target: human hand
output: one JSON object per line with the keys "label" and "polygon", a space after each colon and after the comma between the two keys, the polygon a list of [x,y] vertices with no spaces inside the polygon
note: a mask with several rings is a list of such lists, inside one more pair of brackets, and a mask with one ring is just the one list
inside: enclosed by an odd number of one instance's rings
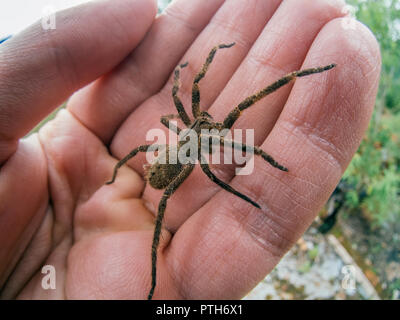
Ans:
{"label": "human hand", "polygon": [[[192,78],[201,67],[211,47],[221,43],[237,42],[234,48],[218,53],[201,85],[201,107],[220,121],[243,99],[291,71],[334,63],[338,66],[331,71],[301,79],[280,89],[244,112],[233,128],[255,129],[255,143],[288,168],[290,172],[281,172],[257,158],[252,175],[233,177],[232,170],[216,167],[217,175],[261,205],[261,210],[215,186],[197,167],[168,202],[158,257],[158,280],[154,299],[237,299],[242,297],[268,273],[310,224],[335,187],[357,148],[367,127],[374,103],[379,80],[380,64],[379,48],[372,34],[357,21],[352,25],[344,18],[342,1],[314,0],[228,1],[178,0],[162,15],[155,19],[156,3],[149,0],[116,0],[91,3],[57,14],[57,30],[43,31],[39,23],[0,46],[0,244],[0,285],[2,298],[116,299],[147,298],[151,280],[150,250],[154,229],[154,217],[162,192],[145,185],[143,178],[144,155],[139,155],[119,170],[115,184],[105,185],[116,162],[134,148],[145,143],[148,130],[156,128],[165,129],[159,122],[160,116],[176,112],[171,96],[171,73],[179,63],[189,61],[189,66],[182,71],[180,96],[189,113]],[[69,100],[67,109],[60,112],[37,133],[21,140],[38,122],[73,93],[89,83]],[[43,265],[53,265],[57,273],[56,290],[44,290],[41,285]]]}

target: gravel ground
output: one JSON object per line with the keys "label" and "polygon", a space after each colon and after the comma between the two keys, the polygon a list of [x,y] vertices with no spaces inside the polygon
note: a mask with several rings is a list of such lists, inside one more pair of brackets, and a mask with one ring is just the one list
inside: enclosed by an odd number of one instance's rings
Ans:
{"label": "gravel ground", "polygon": [[286,299],[290,300],[295,299],[336,299],[340,300],[359,299],[379,299],[379,298],[372,286],[362,273],[355,263],[336,239],[332,236],[327,237],[322,235],[314,228],[310,228],[307,232],[285,256],[274,270],[252,291],[243,299],[250,300],[263,300],[268,299],[281,300]]}

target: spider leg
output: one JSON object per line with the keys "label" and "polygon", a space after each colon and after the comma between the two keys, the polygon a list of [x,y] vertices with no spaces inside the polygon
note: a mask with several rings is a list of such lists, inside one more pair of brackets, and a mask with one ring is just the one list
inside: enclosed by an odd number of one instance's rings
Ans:
{"label": "spider leg", "polygon": [[157,250],[159,243],[161,231],[162,222],[164,215],[166,207],[167,201],[170,197],[184,181],[190,174],[193,170],[195,166],[194,164],[189,164],[184,166],[182,170],[176,178],[167,186],[161,199],[158,207],[158,211],[156,219],[155,228],[152,245],[152,273],[152,280],[151,287],[150,291],[148,295],[148,300],[151,300],[153,296],[154,290],[156,286],[156,274],[157,254]]}
{"label": "spider leg", "polygon": [[206,162],[204,157],[202,155],[200,163],[201,168],[203,171],[210,179],[212,181],[225,190],[231,193],[248,202],[254,206],[260,209],[261,207],[255,202],[246,196],[241,193],[237,191],[228,184],[224,182],[214,175],[211,171],[208,164]]}
{"label": "spider leg", "polygon": [[113,175],[111,180],[106,182],[105,184],[112,184],[115,180],[117,173],[118,169],[122,166],[139,152],[148,152],[157,150],[160,146],[161,145],[143,145],[134,149],[127,155],[116,164],[114,168]]}
{"label": "spider leg", "polygon": [[307,76],[312,74],[321,73],[325,71],[329,70],[335,67],[335,63],[324,67],[313,68],[297,71],[290,73],[272,84],[253,95],[247,98],[239,104],[236,108],[232,110],[224,120],[223,125],[224,128],[231,128],[236,120],[240,117],[242,111],[248,108],[266,96],[272,93],[281,87],[287,84],[293,80],[298,77],[302,77]]}
{"label": "spider leg", "polygon": [[179,118],[179,115],[176,115],[172,114],[170,115],[162,116],[160,122],[166,127],[174,132],[179,135],[181,131],[181,129],[170,122],[170,120],[174,119]]}
{"label": "spider leg", "polygon": [[219,138],[222,146],[226,146],[225,145],[226,142],[228,146],[235,148],[234,149],[242,150],[244,152],[251,152],[255,154],[260,156],[272,166],[280,170],[287,172],[288,170],[287,168],[281,165],[269,155],[260,148],[255,146],[251,146],[234,141],[225,139],[223,137],[219,136],[214,136]]}
{"label": "spider leg", "polygon": [[200,116],[200,91],[199,84],[200,80],[204,77],[207,71],[210,64],[211,64],[218,49],[230,48],[236,44],[232,43],[227,45],[223,44],[220,45],[213,48],[212,49],[209,54],[202,68],[198,74],[195,77],[192,88],[192,113],[194,118],[196,118]]}
{"label": "spider leg", "polygon": [[179,65],[175,70],[174,73],[174,83],[172,91],[173,100],[179,115],[182,120],[186,126],[190,126],[191,122],[191,121],[183,106],[182,102],[178,96],[178,93],[180,85],[179,78],[180,80],[180,70],[188,65],[188,63],[187,63]]}

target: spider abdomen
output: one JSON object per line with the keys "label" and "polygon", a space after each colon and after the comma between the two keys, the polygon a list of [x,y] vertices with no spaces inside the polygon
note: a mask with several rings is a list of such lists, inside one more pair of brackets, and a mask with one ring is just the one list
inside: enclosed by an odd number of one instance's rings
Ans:
{"label": "spider abdomen", "polygon": [[178,176],[182,169],[182,164],[178,162],[177,156],[177,152],[176,148],[170,148],[168,145],[167,148],[159,154],[153,163],[148,169],[146,175],[146,179],[154,189],[164,189]]}

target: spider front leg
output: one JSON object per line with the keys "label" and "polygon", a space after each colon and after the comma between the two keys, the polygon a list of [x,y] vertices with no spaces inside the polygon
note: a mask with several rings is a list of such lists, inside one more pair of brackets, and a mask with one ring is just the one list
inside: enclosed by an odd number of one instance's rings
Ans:
{"label": "spider front leg", "polygon": [[174,132],[178,135],[179,135],[181,131],[182,130],[170,121],[170,120],[180,118],[179,115],[169,114],[171,115],[162,116],[160,122],[166,127]]}
{"label": "spider front leg", "polygon": [[189,164],[184,166],[181,172],[176,177],[167,187],[165,190],[158,207],[158,211],[156,219],[155,228],[153,239],[151,256],[152,258],[152,270],[151,274],[152,278],[151,287],[150,291],[148,295],[148,300],[152,299],[156,285],[156,275],[157,255],[157,251],[159,243],[162,223],[166,207],[167,201],[170,197],[184,181],[190,174],[193,170],[195,165],[193,164]]}
{"label": "spider front leg", "polygon": [[180,87],[180,81],[179,83],[180,75],[180,70],[183,68],[187,67],[188,63],[187,63],[179,65],[175,70],[174,73],[174,83],[172,91],[173,100],[179,115],[179,116],[187,127],[191,125],[191,121],[185,110],[183,106],[183,104],[178,96],[178,92]]}
{"label": "spider front leg", "polygon": [[162,146],[158,145],[143,145],[134,149],[127,155],[116,164],[114,168],[113,175],[111,180],[106,182],[105,184],[112,184],[115,180],[117,173],[118,169],[122,166],[129,160],[135,156],[139,152],[147,152],[159,150],[158,149]]}
{"label": "spider front leg", "polygon": [[302,70],[293,72],[287,75],[255,94],[247,98],[243,101],[234,109],[230,112],[223,122],[223,127],[229,129],[232,127],[235,122],[240,116],[244,110],[248,108],[266,96],[272,93],[290,82],[296,78],[301,77],[307,76],[312,74],[321,73],[325,71],[329,70],[335,67],[335,63],[327,66]]}
{"label": "spider front leg", "polygon": [[209,54],[201,70],[195,77],[192,88],[192,113],[194,118],[196,118],[200,116],[200,93],[199,84],[200,80],[204,77],[210,65],[211,64],[218,49],[230,48],[236,44],[232,43],[227,45],[226,44],[222,44],[213,48],[212,49]]}

